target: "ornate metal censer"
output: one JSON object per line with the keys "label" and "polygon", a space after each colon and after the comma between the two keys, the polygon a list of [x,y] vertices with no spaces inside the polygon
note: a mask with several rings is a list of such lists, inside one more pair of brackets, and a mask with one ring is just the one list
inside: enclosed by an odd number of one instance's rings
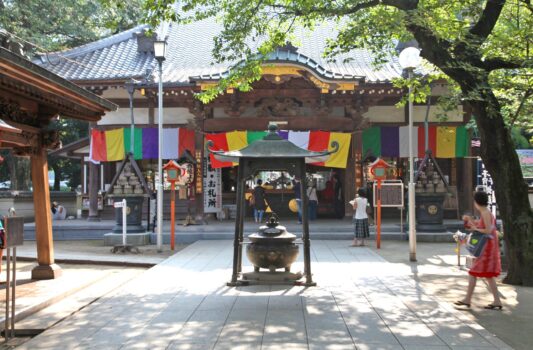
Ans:
{"label": "ornate metal censer", "polygon": [[[244,216],[244,205],[245,181],[261,171],[273,170],[286,172],[301,179],[305,179],[306,173],[305,159],[312,159],[316,161],[322,161],[331,154],[338,151],[339,147],[338,142],[332,142],[331,149],[320,152],[310,151],[299,147],[278,135],[277,125],[269,125],[269,132],[265,137],[239,150],[229,151],[215,150],[213,142],[207,142],[206,148],[216,159],[223,161],[238,162],[237,189],[236,193],[237,215],[235,223],[234,249],[233,256],[233,268],[231,280],[227,285],[232,286],[246,285],[252,282],[243,278],[242,267],[242,248],[244,244],[243,236]],[[289,268],[294,260],[282,262],[285,258],[285,253],[271,253],[269,261],[266,247],[271,246],[275,243],[290,239],[286,252],[296,250],[294,259],[297,255],[297,247],[293,248],[293,235],[287,232],[285,228],[273,222],[271,227],[262,228],[257,236],[251,235],[249,240],[256,240],[248,251],[264,249],[265,253],[253,253],[249,256],[257,271],[261,267],[269,269],[284,268]],[[305,286],[312,286],[317,284],[312,280],[308,214],[307,215],[308,200],[304,180],[301,186],[302,212],[302,236],[304,263]],[[290,281],[280,281],[302,284],[296,280],[298,274],[294,274],[295,278]],[[261,261],[263,254],[266,261]],[[279,235],[281,238],[272,238]]]}
{"label": "ornate metal censer", "polygon": [[296,259],[299,251],[298,247],[294,242],[296,235],[288,232],[284,226],[279,225],[279,222],[274,215],[269,220],[266,225],[260,227],[259,232],[251,234],[248,237],[251,242],[246,249],[247,256],[254,266],[254,271],[259,272],[260,268],[268,269],[271,272],[275,272],[276,269],[284,268],[286,272],[289,272],[292,264]]}

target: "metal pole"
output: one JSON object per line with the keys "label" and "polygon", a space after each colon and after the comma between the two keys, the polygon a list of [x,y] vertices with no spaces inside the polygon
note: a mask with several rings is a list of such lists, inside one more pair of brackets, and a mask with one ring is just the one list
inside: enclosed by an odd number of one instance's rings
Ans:
{"label": "metal pole", "polygon": [[16,260],[17,252],[16,254],[17,248],[15,247],[17,246],[13,247],[13,256],[12,254],[13,265],[12,274],[13,272],[12,283],[12,291],[11,310],[11,337],[13,338],[15,335],[15,313],[16,291]]}
{"label": "metal pole", "polygon": [[123,199],[122,202],[122,227],[123,225],[122,232],[122,237],[123,247],[127,246],[126,245],[126,240],[127,220],[127,204],[126,199]]}
{"label": "metal pole", "polygon": [[[415,198],[414,175],[414,164],[413,141],[413,109],[412,88],[410,83],[409,88],[409,109],[408,107],[409,115],[409,181],[408,188],[409,204],[408,202],[409,210],[409,247],[410,251],[409,256],[409,261],[416,261],[416,231],[415,227],[416,223],[415,214]],[[408,77],[411,81],[412,76],[412,68],[408,70]]]}
{"label": "metal pole", "polygon": [[10,306],[10,284],[11,282],[10,277],[11,273],[10,266],[11,265],[10,260],[10,253],[11,249],[7,247],[6,252],[6,298],[5,319],[5,323],[4,330],[5,340],[7,341],[9,338],[9,329],[10,325],[9,320],[10,312],[9,314]]}
{"label": "metal pole", "polygon": [[162,252],[162,233],[163,217],[162,213],[163,209],[163,185],[162,158],[162,143],[163,107],[163,99],[162,68],[162,60],[158,58],[159,72],[158,97],[158,168],[159,180],[156,185],[157,189],[157,248],[158,252]]}
{"label": "metal pole", "polygon": [[134,152],[134,124],[135,124],[134,120],[133,101],[134,91],[133,82],[131,82],[131,87],[128,87],[129,99],[130,113],[131,121],[130,130],[131,128],[130,139],[130,152],[133,156]]}
{"label": "metal pole", "polygon": [[172,251],[175,249],[175,181],[171,181],[171,212],[170,243],[170,247]]}

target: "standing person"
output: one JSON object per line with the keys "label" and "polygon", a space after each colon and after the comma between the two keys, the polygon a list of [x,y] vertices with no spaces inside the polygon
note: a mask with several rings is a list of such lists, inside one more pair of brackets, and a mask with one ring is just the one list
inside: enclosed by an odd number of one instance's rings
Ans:
{"label": "standing person", "polygon": [[471,216],[466,215],[462,218],[467,224],[468,230],[475,231],[485,234],[490,235],[490,239],[486,243],[481,256],[475,259],[473,264],[469,271],[468,286],[466,296],[461,300],[454,303],[456,305],[470,307],[471,303],[471,299],[477,282],[477,278],[486,278],[491,292],[493,296],[493,302],[484,307],[487,309],[502,309],[502,304],[499,295],[495,278],[501,274],[501,260],[500,256],[499,243],[496,226],[496,220],[488,208],[488,195],[486,192],[478,191],[474,195],[474,205],[480,214],[480,220],[473,220]]}
{"label": "standing person", "polygon": [[[351,246],[354,247],[360,246],[364,246],[364,239],[369,237],[369,227],[368,218],[366,210],[368,202],[366,191],[364,188],[358,188],[358,196],[354,200],[350,201],[355,211],[353,216],[354,228],[354,232],[355,236],[353,242]],[[359,239],[361,240],[359,244]]]}
{"label": "standing person", "polygon": [[316,183],[314,181],[312,185],[312,186],[307,189],[307,193],[309,202],[309,219],[312,221],[316,219],[317,217],[318,198],[317,195]]}
{"label": "standing person", "polygon": [[297,203],[298,211],[298,223],[301,224],[302,222],[302,213],[301,194],[301,185],[299,179],[295,178],[293,182],[293,187],[295,198]]}
{"label": "standing person", "polygon": [[345,214],[344,209],[344,201],[343,197],[342,184],[340,180],[340,177],[338,173],[333,174],[334,186],[334,207],[335,217],[338,219],[343,219]]}
{"label": "standing person", "polygon": [[262,223],[263,215],[266,209],[265,198],[265,190],[262,186],[262,180],[258,179],[255,187],[253,190],[253,199],[254,215],[254,219],[256,223]]}

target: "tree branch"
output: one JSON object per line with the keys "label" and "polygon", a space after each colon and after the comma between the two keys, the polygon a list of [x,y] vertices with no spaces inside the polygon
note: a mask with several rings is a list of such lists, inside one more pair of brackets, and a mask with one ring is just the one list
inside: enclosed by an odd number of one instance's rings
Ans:
{"label": "tree branch", "polygon": [[516,60],[512,61],[501,58],[489,58],[482,62],[482,66],[480,67],[488,71],[491,71],[499,69],[509,69],[532,68],[532,62],[527,60]]}
{"label": "tree branch", "polygon": [[488,0],[482,13],[478,21],[469,31],[472,35],[476,36],[481,39],[480,43],[488,37],[492,31],[498,19],[505,4],[506,0]]}
{"label": "tree branch", "polygon": [[527,99],[533,95],[533,89],[531,88],[529,88],[524,94],[524,95],[517,109],[514,114],[514,115],[511,119],[510,127],[511,126],[512,127],[516,121]]}
{"label": "tree branch", "polygon": [[394,7],[401,10],[407,11],[416,9],[418,5],[419,0],[371,0],[359,3],[353,6],[345,7],[314,7],[304,10],[294,7],[275,4],[270,7],[283,10],[285,14],[290,14],[296,16],[305,16],[318,13],[325,16],[340,15],[346,15],[353,14],[361,10],[381,5]]}

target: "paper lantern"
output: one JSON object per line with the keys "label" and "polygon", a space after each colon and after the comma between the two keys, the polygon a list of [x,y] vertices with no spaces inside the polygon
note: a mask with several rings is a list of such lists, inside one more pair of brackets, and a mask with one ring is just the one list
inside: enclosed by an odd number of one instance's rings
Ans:
{"label": "paper lantern", "polygon": [[296,200],[297,199],[291,199],[289,202],[289,208],[292,212],[297,213],[298,211],[298,204]]}

